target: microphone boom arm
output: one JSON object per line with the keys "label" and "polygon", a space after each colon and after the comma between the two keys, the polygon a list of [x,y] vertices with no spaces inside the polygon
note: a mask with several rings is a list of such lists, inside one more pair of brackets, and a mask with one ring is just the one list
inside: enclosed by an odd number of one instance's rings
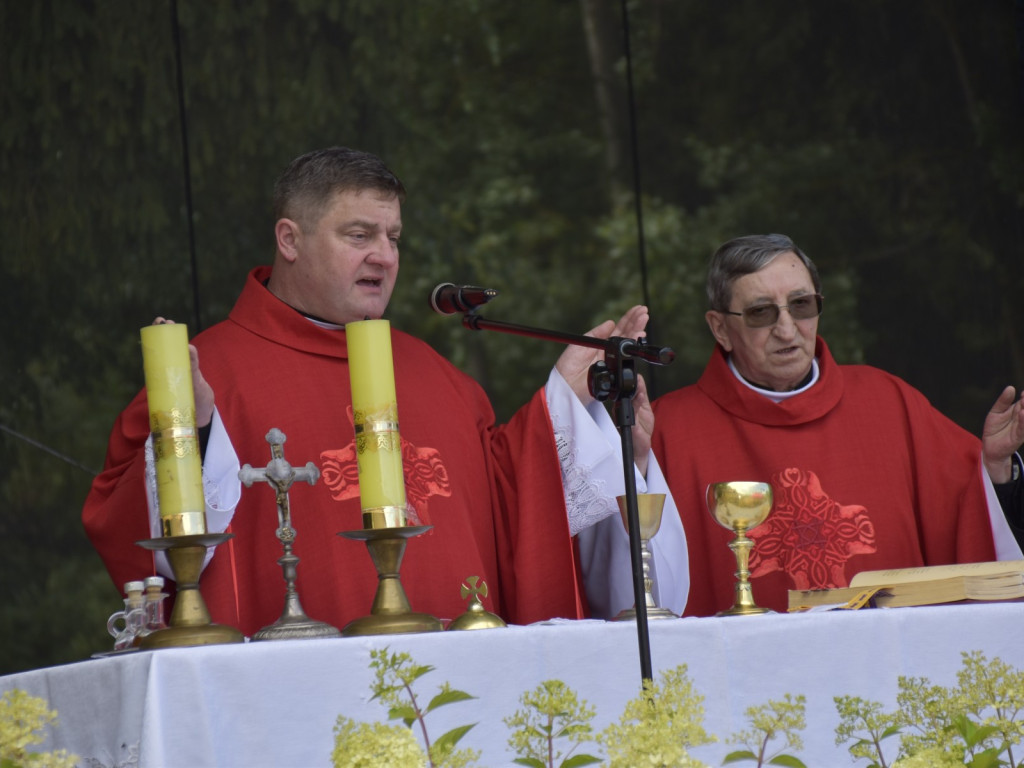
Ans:
{"label": "microphone boom arm", "polygon": [[537,328],[487,319],[470,310],[463,317],[463,325],[473,330],[491,330],[605,350],[605,359],[592,365],[588,374],[588,386],[592,395],[599,401],[613,399],[612,415],[621,439],[622,454],[635,616],[642,682],[653,680],[643,567],[632,436],[635,414],[632,401],[636,391],[635,357],[656,365],[666,365],[675,358],[673,349],[649,343],[645,340],[614,337],[604,339]]}
{"label": "microphone boom arm", "polygon": [[675,352],[669,347],[661,347],[643,340],[636,340],[617,337],[602,339],[580,334],[574,334],[538,328],[489,319],[479,315],[474,310],[463,315],[463,325],[473,330],[491,330],[538,339],[560,342],[618,353],[625,357],[639,358],[656,365],[667,365],[675,359]]}

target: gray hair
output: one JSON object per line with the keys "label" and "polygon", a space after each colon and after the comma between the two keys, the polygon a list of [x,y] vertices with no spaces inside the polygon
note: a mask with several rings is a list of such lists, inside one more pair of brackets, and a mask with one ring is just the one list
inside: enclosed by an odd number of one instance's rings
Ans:
{"label": "gray hair", "polygon": [[304,229],[311,228],[318,222],[335,195],[341,192],[376,191],[384,199],[395,199],[404,202],[406,191],[401,181],[373,154],[344,147],[333,147],[307,153],[293,160],[275,183],[273,197],[275,221],[284,218],[294,219]]}
{"label": "gray hair", "polygon": [[742,276],[756,272],[768,265],[774,258],[783,253],[794,252],[808,270],[816,293],[821,293],[821,281],[816,267],[809,257],[787,236],[780,234],[739,236],[721,245],[711,258],[707,275],[706,290],[710,310],[727,311],[731,302],[733,282]]}

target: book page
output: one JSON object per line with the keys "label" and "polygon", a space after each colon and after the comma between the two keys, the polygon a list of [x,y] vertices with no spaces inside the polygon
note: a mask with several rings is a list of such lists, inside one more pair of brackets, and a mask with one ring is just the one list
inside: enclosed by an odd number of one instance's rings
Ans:
{"label": "book page", "polygon": [[896,569],[891,569],[859,572],[850,581],[850,587],[858,586],[891,585],[935,580],[959,576],[980,576],[1007,573],[1024,573],[1024,560],[996,561]]}

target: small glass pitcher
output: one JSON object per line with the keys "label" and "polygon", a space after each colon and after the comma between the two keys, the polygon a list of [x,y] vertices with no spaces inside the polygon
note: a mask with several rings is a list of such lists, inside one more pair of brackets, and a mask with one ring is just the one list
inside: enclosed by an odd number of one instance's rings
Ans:
{"label": "small glass pitcher", "polygon": [[111,614],[107,622],[107,630],[114,639],[114,650],[124,650],[132,647],[136,638],[146,625],[146,618],[144,594],[145,584],[141,581],[132,581],[125,584],[124,609]]}

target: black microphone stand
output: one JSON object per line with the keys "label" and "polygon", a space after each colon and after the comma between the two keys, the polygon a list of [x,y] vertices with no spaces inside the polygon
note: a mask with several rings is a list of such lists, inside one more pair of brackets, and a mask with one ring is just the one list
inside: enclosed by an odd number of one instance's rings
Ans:
{"label": "black microphone stand", "polygon": [[641,545],[634,466],[634,451],[631,430],[635,423],[633,400],[637,387],[634,359],[639,358],[656,365],[666,365],[676,357],[672,349],[651,344],[642,339],[615,337],[603,339],[542,329],[487,319],[472,310],[463,316],[463,325],[473,330],[490,330],[604,350],[605,358],[593,364],[588,372],[588,387],[592,396],[599,401],[613,400],[612,416],[621,437],[623,468],[635,611],[642,681],[653,681],[645,592],[643,580]]}

